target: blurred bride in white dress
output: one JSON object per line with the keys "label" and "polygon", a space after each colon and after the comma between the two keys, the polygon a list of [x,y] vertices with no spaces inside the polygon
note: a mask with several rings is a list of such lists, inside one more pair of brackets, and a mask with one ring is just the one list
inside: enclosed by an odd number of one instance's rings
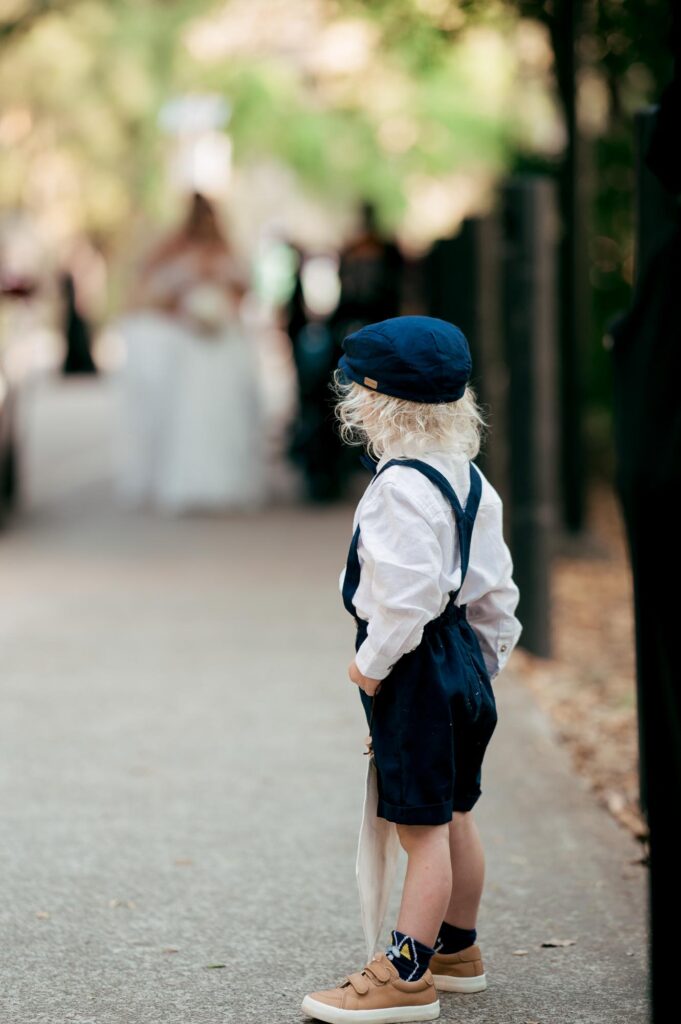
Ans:
{"label": "blurred bride in white dress", "polygon": [[120,318],[116,326],[126,345],[126,362],[121,377],[123,408],[123,447],[119,478],[119,494],[128,503],[153,505],[171,511],[254,507],[264,498],[263,419],[256,355],[242,321],[239,306],[248,286],[235,264],[234,257],[209,201],[195,193],[184,225],[147,260],[137,285],[133,311]]}

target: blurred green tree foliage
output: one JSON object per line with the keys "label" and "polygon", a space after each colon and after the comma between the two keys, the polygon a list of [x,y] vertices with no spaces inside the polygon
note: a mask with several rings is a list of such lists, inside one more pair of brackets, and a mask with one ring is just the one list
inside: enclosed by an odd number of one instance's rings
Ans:
{"label": "blurred green tree foliage", "polygon": [[[610,358],[600,342],[609,320],[629,303],[633,275],[634,227],[634,112],[655,101],[672,75],[670,35],[671,4],[660,0],[581,0],[575,41],[577,70],[576,95],[578,128],[585,141],[588,207],[585,211],[587,229],[589,294],[591,298],[591,334],[585,378],[588,401],[598,423],[598,408],[610,406]],[[547,26],[555,52],[560,48],[559,0],[547,3],[536,0],[516,0],[518,12],[524,17],[537,19]],[[552,161],[538,161],[535,165],[553,171]],[[568,85],[558,77],[558,95]]]}
{"label": "blurred green tree foliage", "polygon": [[[165,174],[167,143],[158,126],[158,111],[169,96],[210,89],[227,97],[233,111],[229,127],[237,165],[262,157],[278,159],[294,170],[305,187],[346,204],[362,197],[376,202],[385,225],[398,226],[408,209],[410,191],[428,181],[457,174],[490,181],[515,166],[554,172],[562,160],[561,93],[555,74],[557,0],[212,0],[5,0],[0,18],[0,207],[24,206],[39,211],[57,239],[83,228],[113,242],[138,211],[162,219],[172,212]],[[666,5],[658,0],[585,0],[578,39],[580,128],[589,142],[592,207],[589,212],[589,269],[594,311],[588,387],[595,402],[607,400],[608,367],[598,340],[606,319],[628,300],[632,259],[632,114],[639,105],[655,99],[671,70],[665,47]]]}
{"label": "blurred green tree foliage", "polygon": [[[518,62],[502,34],[518,20],[502,5],[480,5],[468,12],[459,9],[450,29],[443,30],[421,1],[399,0],[395,4],[287,3],[226,4],[208,0],[13,0],[0,23],[0,148],[0,203],[42,207],[57,194],[61,205],[54,229],[66,231],[68,223],[111,236],[138,207],[160,214],[168,201],[163,187],[164,141],[156,117],[166,98],[187,91],[215,90],[227,96],[234,112],[229,126],[237,162],[261,155],[278,158],[294,169],[306,186],[348,201],[362,197],[376,201],[387,224],[398,222],[405,205],[405,183],[412,175],[443,175],[458,171],[500,173],[527,135],[517,93],[546,91],[542,76],[513,85]],[[335,61],[332,39],[323,54],[314,40],[338,22],[371,24],[374,30],[363,66]],[[300,20],[302,28],[292,47],[278,46],[265,29],[268,15]],[[465,30],[493,21],[496,35],[470,42]],[[225,48],[205,46],[215,18],[214,39],[225,36]],[[249,9],[261,8],[262,28],[256,30]],[[246,45],[230,45],[244,23]]]}

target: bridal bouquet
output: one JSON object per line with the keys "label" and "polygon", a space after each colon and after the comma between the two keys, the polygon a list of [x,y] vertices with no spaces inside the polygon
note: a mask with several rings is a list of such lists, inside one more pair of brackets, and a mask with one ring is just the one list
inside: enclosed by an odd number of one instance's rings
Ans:
{"label": "bridal bouquet", "polygon": [[215,335],[220,332],[225,325],[236,316],[236,307],[234,302],[220,285],[207,281],[195,285],[184,294],[182,302],[182,311],[200,333],[204,335]]}

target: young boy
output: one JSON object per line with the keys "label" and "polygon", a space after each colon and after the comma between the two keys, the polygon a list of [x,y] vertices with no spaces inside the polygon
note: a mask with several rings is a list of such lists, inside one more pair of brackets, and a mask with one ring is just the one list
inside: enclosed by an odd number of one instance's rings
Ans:
{"label": "young boy", "polygon": [[512,578],[512,561],[502,533],[502,502],[473,461],[478,453],[483,422],[469,384],[471,361],[467,341],[457,326],[435,318],[406,315],[366,326],[345,339],[336,377],[341,434],[348,443],[364,443],[378,460],[374,476],[356,510],[353,537],[342,582],[344,604],[357,623],[356,653],[348,677],[359,689],[370,730],[378,784],[378,816],[394,822],[408,861],[400,911],[389,948],[336,988],[305,996],[303,1012],[329,1024],[424,1021],[439,1017],[438,990],[477,991],[486,985],[480,949],[476,942],[476,921],[484,880],[484,854],[471,810],[481,794],[481,764],[498,719],[492,683],[519,639],[522,627],[514,614],[520,594]]}

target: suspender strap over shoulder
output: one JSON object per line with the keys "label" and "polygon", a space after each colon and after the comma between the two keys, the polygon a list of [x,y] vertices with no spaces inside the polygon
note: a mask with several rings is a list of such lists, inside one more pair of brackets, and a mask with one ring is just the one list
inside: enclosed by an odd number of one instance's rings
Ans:
{"label": "suspender strap over shoulder", "polygon": [[[470,487],[465,507],[462,506],[453,488],[443,474],[426,462],[416,459],[391,459],[379,470],[374,479],[391,466],[400,465],[415,469],[428,478],[440,491],[449,503],[454,511],[460,550],[461,568],[461,582],[455,594],[458,594],[464,582],[469,563],[472,532],[480,501],[482,489],[482,482],[479,470],[469,461]],[[358,530],[355,535],[358,541]]]}
{"label": "suspender strap over shoulder", "polygon": [[360,529],[358,525],[352,538],[347,559],[346,571],[343,584],[342,593],[343,602],[346,609],[351,615],[356,616],[356,613],[353,601],[354,596],[360,581],[360,566],[358,554],[358,545],[360,533]]}
{"label": "suspender strap over shoulder", "polygon": [[[472,532],[481,497],[482,483],[480,473],[470,461],[470,488],[465,507],[462,506],[453,488],[444,475],[424,461],[416,459],[392,459],[385,464],[373,478],[372,483],[380,474],[393,465],[405,466],[417,470],[427,477],[440,491],[452,507],[454,513],[459,543],[461,566],[461,582],[459,588],[453,594],[453,599],[457,596],[464,582],[469,563]],[[353,598],[360,581],[360,564],[358,554],[360,531],[359,524],[353,535],[349,550],[342,594],[345,608],[351,615],[356,616]]]}

